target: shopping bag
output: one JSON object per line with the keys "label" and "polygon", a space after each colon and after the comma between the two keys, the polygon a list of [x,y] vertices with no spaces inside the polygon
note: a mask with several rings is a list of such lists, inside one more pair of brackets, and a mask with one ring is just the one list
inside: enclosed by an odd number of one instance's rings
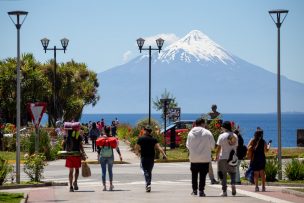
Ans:
{"label": "shopping bag", "polygon": [[91,176],[91,172],[90,168],[87,163],[88,162],[82,162],[82,176],[85,177],[90,177]]}
{"label": "shopping bag", "polygon": [[245,173],[245,176],[248,181],[252,184],[254,184],[254,172],[252,168],[252,167],[249,166],[249,167]]}

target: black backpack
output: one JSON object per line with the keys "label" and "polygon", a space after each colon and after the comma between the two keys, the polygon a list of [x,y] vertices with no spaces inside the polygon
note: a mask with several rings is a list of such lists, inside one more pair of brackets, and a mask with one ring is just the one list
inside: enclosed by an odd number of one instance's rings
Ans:
{"label": "black backpack", "polygon": [[239,160],[243,160],[245,157],[247,153],[247,148],[244,144],[244,141],[241,135],[238,135],[238,143],[237,152],[237,156]]}
{"label": "black backpack", "polygon": [[247,153],[247,147],[244,145],[240,145],[242,146],[238,146],[237,151],[237,155],[239,160],[243,160],[245,157]]}

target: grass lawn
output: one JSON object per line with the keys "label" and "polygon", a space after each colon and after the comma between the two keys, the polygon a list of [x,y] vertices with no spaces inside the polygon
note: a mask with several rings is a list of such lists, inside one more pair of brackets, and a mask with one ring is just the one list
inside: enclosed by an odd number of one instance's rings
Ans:
{"label": "grass lawn", "polygon": [[295,183],[293,184],[304,184],[304,180],[296,180],[292,181],[288,180],[279,180],[276,182],[282,183],[291,184]]}
{"label": "grass lawn", "polygon": [[[168,146],[167,151],[167,156],[169,160],[175,160],[188,159],[188,151],[185,149],[178,148],[174,149],[170,149]],[[289,158],[294,157],[304,157],[304,148],[296,147],[294,148],[282,148],[282,154],[283,158],[285,157]],[[273,148],[269,150],[269,151],[266,155],[267,157],[271,157],[276,156],[277,152],[277,148]],[[214,155],[213,156],[214,158]]]}
{"label": "grass lawn", "polygon": [[288,189],[297,191],[302,192],[304,192],[304,188],[288,188]]}
{"label": "grass lawn", "polygon": [[[16,152],[8,152],[0,151],[0,156],[6,160],[9,160],[9,163],[15,163],[16,157]],[[24,152],[21,152],[20,155],[20,160],[23,161],[24,159]]]}
{"label": "grass lawn", "polygon": [[23,199],[24,195],[23,193],[12,193],[0,192],[0,203],[4,202],[7,203],[20,203],[21,199]]}
{"label": "grass lawn", "polygon": [[[303,159],[304,155],[304,148],[302,147],[295,147],[293,148],[282,148],[282,156],[285,157],[302,157]],[[267,152],[266,156],[276,156],[277,152],[277,148],[269,148],[271,149]]]}
{"label": "grass lawn", "polygon": [[166,153],[168,158],[168,160],[175,160],[188,159],[188,151],[184,149],[178,148],[172,149],[168,148],[170,149],[167,149]]}

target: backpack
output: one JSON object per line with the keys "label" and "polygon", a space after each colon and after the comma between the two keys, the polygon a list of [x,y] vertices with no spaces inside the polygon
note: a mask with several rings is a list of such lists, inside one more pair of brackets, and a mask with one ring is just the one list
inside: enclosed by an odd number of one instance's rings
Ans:
{"label": "backpack", "polygon": [[240,145],[242,146],[238,146],[237,151],[237,155],[239,160],[243,160],[247,153],[247,147],[244,145]]}
{"label": "backpack", "polygon": [[101,146],[100,157],[105,158],[109,158],[113,156],[113,151],[111,147],[109,146],[103,146],[102,148]]}
{"label": "backpack", "polygon": [[238,156],[237,158],[235,150],[231,150],[231,153],[230,151],[229,157],[227,161],[229,165],[234,167],[237,166],[238,162]]}

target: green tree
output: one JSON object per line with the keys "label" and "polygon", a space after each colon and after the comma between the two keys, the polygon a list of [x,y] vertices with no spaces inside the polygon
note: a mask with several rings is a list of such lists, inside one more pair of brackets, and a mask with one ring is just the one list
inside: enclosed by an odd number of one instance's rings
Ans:
{"label": "green tree", "polygon": [[[56,95],[56,107],[57,117],[63,120],[78,120],[82,113],[83,107],[90,104],[95,105],[99,99],[97,92],[97,89],[99,85],[96,72],[90,71],[84,63],[77,63],[72,60],[72,61],[58,65],[57,68]],[[27,103],[40,101],[47,103],[47,113],[49,117],[49,125],[54,126],[56,121],[55,118],[53,100],[53,89],[54,65],[52,60],[44,64],[42,64],[36,60],[32,54],[23,54],[21,58],[21,124],[24,125],[29,119],[26,107]],[[0,61],[0,115],[6,122],[15,123],[16,119],[16,58],[8,58]]]}
{"label": "green tree", "polygon": [[[40,67],[40,63],[36,61],[32,54],[23,54],[21,57],[21,101],[20,105],[21,109],[21,123],[25,124],[28,119],[28,115],[26,107],[27,103],[32,102],[40,101],[44,101],[44,99],[49,93],[49,86],[47,78],[44,77],[44,73]],[[0,107],[1,115],[6,122],[15,123],[16,117],[16,58],[8,58],[1,61],[0,64],[0,97],[2,98],[0,102]]]}
{"label": "green tree", "polygon": [[[97,74],[92,71],[88,70],[86,64],[82,63],[78,63],[72,60],[66,63],[59,64],[57,71],[56,91],[56,109],[58,117],[62,120],[79,120],[81,116],[82,112],[84,106],[90,104],[95,105],[99,99],[99,97],[97,93],[97,89],[99,85],[97,77]],[[56,122],[54,116],[53,105],[48,105],[49,117],[53,126]],[[46,64],[46,67],[49,68],[49,64]]]}
{"label": "green tree", "polygon": [[[176,103],[176,99],[169,91],[168,92],[166,88],[163,94],[162,92],[160,99],[158,96],[157,96],[155,100],[153,100],[153,105],[154,109],[158,110],[156,111],[163,110],[163,102],[162,104],[161,99],[171,99],[170,104],[169,102],[168,108],[176,108],[178,105],[177,101]],[[164,115],[162,115],[162,118],[164,118]]]}

